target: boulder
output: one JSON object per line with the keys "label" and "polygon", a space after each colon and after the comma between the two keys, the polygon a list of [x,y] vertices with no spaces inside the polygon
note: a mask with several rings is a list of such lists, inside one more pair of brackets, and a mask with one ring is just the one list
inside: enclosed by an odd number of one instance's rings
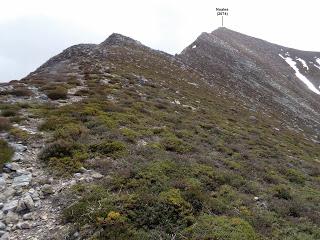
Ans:
{"label": "boulder", "polygon": [[6,224],[4,224],[1,220],[0,223],[0,230],[5,230],[6,228]]}
{"label": "boulder", "polygon": [[41,190],[44,196],[45,195],[49,195],[54,193],[54,191],[51,185],[47,184],[43,185],[45,186],[42,186]]}
{"label": "boulder", "polygon": [[4,186],[6,183],[5,179],[3,178],[5,177],[0,176],[0,186]]}
{"label": "boulder", "polygon": [[4,231],[0,231],[0,237],[1,235],[0,240],[8,240],[9,238],[9,233]]}
{"label": "boulder", "polygon": [[18,212],[27,211],[25,210],[30,211],[32,211],[33,210],[35,205],[34,204],[33,200],[29,194],[26,195],[18,201],[18,204],[16,210]]}
{"label": "boulder", "polygon": [[5,217],[5,219],[4,219],[6,224],[13,224],[18,222],[19,218],[18,214],[15,213],[11,211],[9,211]]}
{"label": "boulder", "polygon": [[33,214],[31,213],[27,213],[23,215],[23,220],[33,220]]}
{"label": "boulder", "polygon": [[4,213],[7,213],[11,211],[15,211],[17,207],[18,203],[18,200],[14,200],[10,201],[4,204],[4,206],[2,210]]}
{"label": "boulder", "polygon": [[18,223],[17,226],[19,229],[30,229],[31,228],[31,224],[30,223],[25,221],[25,222]]}
{"label": "boulder", "polygon": [[96,179],[100,179],[104,176],[101,174],[96,172],[92,174],[92,178]]}
{"label": "boulder", "polygon": [[13,162],[11,163],[7,163],[3,166],[6,168],[10,170],[11,171],[18,171],[16,170],[20,169],[20,167],[18,163]]}
{"label": "boulder", "polygon": [[30,174],[24,174],[26,175],[21,175],[14,178],[13,181],[13,186],[16,187],[20,187],[27,186],[29,185],[32,178],[32,175]]}
{"label": "boulder", "polygon": [[8,187],[5,191],[0,194],[0,201],[4,201],[3,202],[7,201],[10,197],[14,195],[16,191],[11,187]]}

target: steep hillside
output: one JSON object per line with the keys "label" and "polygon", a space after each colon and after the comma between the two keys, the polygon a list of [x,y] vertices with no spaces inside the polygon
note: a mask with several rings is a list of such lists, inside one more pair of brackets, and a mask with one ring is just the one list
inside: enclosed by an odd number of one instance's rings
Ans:
{"label": "steep hillside", "polygon": [[[113,34],[100,44],[82,44],[71,47],[54,57],[23,79],[1,86],[1,126],[4,172],[0,177],[0,193],[5,206],[0,220],[4,230],[12,239],[27,238],[36,232],[39,239],[260,239],[319,239],[320,209],[320,147],[317,139],[319,124],[318,95],[307,88],[287,62],[295,61],[299,72],[318,86],[317,53],[307,53],[278,46],[225,29],[219,29],[210,34],[205,33],[176,57],[147,47],[139,42],[119,34]],[[23,184],[16,185],[23,175]],[[308,68],[296,56],[306,61]],[[17,151],[12,159],[14,147]]]}
{"label": "steep hillside", "polygon": [[[236,94],[248,107],[254,110],[257,109],[280,117],[289,121],[297,127],[308,127],[318,132],[319,124],[319,105],[320,53],[310,52],[306,52],[288,48],[273,44],[229,30],[225,28],[220,28],[210,33],[203,33],[177,57],[208,76],[207,78],[210,83],[232,94]],[[295,69],[287,63],[286,60],[296,66],[299,74],[297,77]]]}

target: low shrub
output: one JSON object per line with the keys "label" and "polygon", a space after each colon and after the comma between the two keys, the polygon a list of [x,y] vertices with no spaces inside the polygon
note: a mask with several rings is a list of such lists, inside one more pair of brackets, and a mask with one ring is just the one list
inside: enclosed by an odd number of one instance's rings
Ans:
{"label": "low shrub", "polygon": [[65,99],[67,99],[68,90],[65,87],[59,86],[55,87],[54,89],[46,91],[46,95],[52,100]]}
{"label": "low shrub", "polygon": [[30,137],[29,133],[27,131],[17,128],[11,128],[9,132],[10,136],[12,136],[15,140],[20,141],[26,142]]}
{"label": "low shrub", "polygon": [[55,138],[57,139],[61,138],[62,139],[69,139],[73,141],[76,141],[83,137],[87,135],[88,131],[88,129],[84,126],[80,124],[74,123],[68,123],[57,129],[54,134]]}
{"label": "low shrub", "polygon": [[107,156],[118,156],[126,151],[126,147],[124,143],[119,141],[114,141],[108,140],[100,143],[90,145],[89,148],[90,151],[94,153],[96,153]]}
{"label": "low shrub", "polygon": [[187,143],[175,137],[167,137],[162,141],[163,147],[164,145],[165,150],[179,153],[181,154],[189,152],[193,149],[193,147]]}
{"label": "low shrub", "polygon": [[135,141],[139,135],[138,132],[135,131],[131,129],[127,128],[122,128],[121,131],[122,135],[124,135],[127,140],[131,142],[135,142]]}
{"label": "low shrub", "polygon": [[54,170],[56,170],[57,174],[62,175],[67,175],[74,172],[78,171],[82,165],[83,161],[88,158],[88,154],[84,145],[79,144],[62,140],[58,140],[48,145],[43,149],[39,155],[40,159],[45,162]]}
{"label": "low shrub", "polygon": [[232,240],[255,240],[259,238],[250,224],[243,219],[223,216],[212,216],[207,214],[200,216],[196,223],[185,230],[183,232],[184,239],[195,240],[215,239]]}
{"label": "low shrub", "polygon": [[1,115],[4,117],[13,117],[17,115],[18,111],[15,109],[5,109],[1,111]]}
{"label": "low shrub", "polygon": [[81,89],[79,90],[73,95],[78,96],[85,96],[89,95],[93,93],[91,90],[87,89]]}
{"label": "low shrub", "polygon": [[287,170],[285,174],[287,178],[290,182],[292,182],[300,184],[304,184],[305,180],[305,179],[304,175],[300,172],[294,169],[291,168]]}
{"label": "low shrub", "polygon": [[46,162],[50,160],[50,158],[56,157],[57,158],[69,157],[72,156],[72,151],[74,150],[74,146],[72,143],[64,141],[65,140],[58,140],[48,145],[41,151],[40,156],[39,156],[41,160],[46,161]]}
{"label": "low shrub", "polygon": [[27,97],[32,95],[33,94],[32,91],[25,87],[18,87],[14,89],[9,92],[12,95],[19,97]]}
{"label": "low shrub", "polygon": [[14,151],[5,140],[0,139],[0,172],[2,171],[4,163],[10,161],[14,153]]}
{"label": "low shrub", "polygon": [[4,117],[0,117],[0,131],[6,131],[10,129],[11,125],[11,124],[8,118]]}
{"label": "low shrub", "polygon": [[274,196],[280,199],[283,199],[288,200],[292,198],[291,193],[291,192],[288,186],[284,185],[280,184],[282,185],[279,185],[275,186],[273,190],[274,192]]}

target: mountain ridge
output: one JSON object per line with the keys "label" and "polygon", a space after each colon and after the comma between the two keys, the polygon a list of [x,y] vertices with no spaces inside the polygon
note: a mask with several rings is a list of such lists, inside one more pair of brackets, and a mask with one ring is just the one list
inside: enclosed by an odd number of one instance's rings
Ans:
{"label": "mountain ridge", "polygon": [[34,238],[36,232],[38,239],[125,239],[136,240],[144,239],[185,240],[213,239],[236,240],[292,240],[303,239],[318,240],[320,236],[320,164],[320,124],[319,95],[307,87],[310,83],[316,88],[319,81],[318,54],[299,52],[225,29],[219,29],[211,33],[203,33],[179,54],[174,56],[152,49],[133,39],[115,33],[99,44],[82,44],[73,46],[56,55],[23,79],[0,86],[0,235],[14,240]]}

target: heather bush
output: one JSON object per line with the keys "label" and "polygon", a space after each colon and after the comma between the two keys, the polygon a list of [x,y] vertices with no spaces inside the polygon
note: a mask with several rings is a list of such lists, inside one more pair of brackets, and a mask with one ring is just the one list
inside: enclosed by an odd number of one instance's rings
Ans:
{"label": "heather bush", "polygon": [[0,139],[0,172],[2,171],[4,163],[10,161],[14,153],[14,151],[5,140]]}
{"label": "heather bush", "polygon": [[0,131],[6,131],[10,129],[11,125],[11,124],[8,118],[4,117],[0,117]]}
{"label": "heather bush", "polygon": [[55,88],[51,90],[47,90],[46,93],[48,97],[52,100],[65,99],[67,99],[67,95],[68,91],[65,87],[59,86],[55,87]]}

